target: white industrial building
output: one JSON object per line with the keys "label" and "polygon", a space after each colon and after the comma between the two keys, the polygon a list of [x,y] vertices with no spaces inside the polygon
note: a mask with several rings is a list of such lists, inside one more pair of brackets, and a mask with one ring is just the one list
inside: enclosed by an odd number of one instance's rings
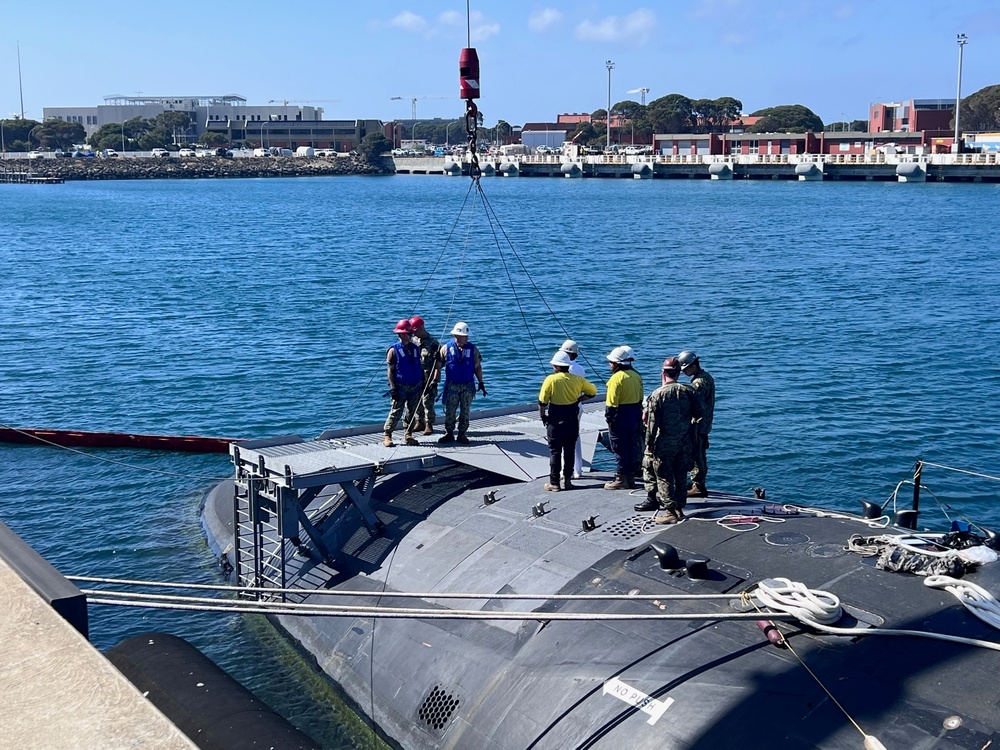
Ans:
{"label": "white industrial building", "polygon": [[318,121],[323,119],[323,107],[289,105],[286,101],[250,106],[244,97],[234,94],[217,96],[176,96],[154,97],[112,95],[104,97],[104,104],[90,107],[43,107],[43,119],[53,118],[82,124],[88,137],[104,124],[125,122],[136,117],[152,119],[164,112],[176,111],[187,113],[193,126],[185,136],[194,141],[209,128],[209,123],[217,122],[238,123],[288,121]]}

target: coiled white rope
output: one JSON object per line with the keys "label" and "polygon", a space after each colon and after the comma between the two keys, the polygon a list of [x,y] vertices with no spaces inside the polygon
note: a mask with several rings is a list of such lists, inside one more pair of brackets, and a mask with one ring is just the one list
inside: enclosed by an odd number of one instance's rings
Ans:
{"label": "coiled white rope", "polygon": [[[984,640],[924,631],[901,629],[886,629],[862,627],[848,628],[832,627],[828,624],[839,618],[841,610],[839,598],[829,592],[809,589],[802,583],[793,582],[786,578],[776,578],[763,580],[752,593],[761,603],[778,612],[791,614],[804,623],[822,632],[838,636],[871,635],[923,637],[1000,651],[1000,643]],[[984,621],[1000,629],[1000,609],[995,598],[986,590],[972,583],[959,581],[945,576],[929,576],[925,581],[926,585],[944,588],[954,594],[971,612]]]}
{"label": "coiled white rope", "polygon": [[779,577],[766,579],[760,582],[755,593],[758,600],[772,609],[791,614],[808,623],[828,624],[835,622],[840,618],[842,611],[840,600],[836,595],[825,591],[810,589],[800,582],[794,582],[786,578]]}
{"label": "coiled white rope", "polygon": [[942,588],[956,596],[959,600],[972,614],[993,627],[1000,630],[1000,603],[989,591],[974,583],[960,580],[945,575],[931,575],[924,579],[924,584],[933,588]]}

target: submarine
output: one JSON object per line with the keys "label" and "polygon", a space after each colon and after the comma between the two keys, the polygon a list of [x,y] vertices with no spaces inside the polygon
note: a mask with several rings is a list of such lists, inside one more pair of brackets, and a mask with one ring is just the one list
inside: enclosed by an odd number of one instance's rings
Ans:
{"label": "submarine", "polygon": [[683,522],[661,526],[653,514],[634,511],[638,493],[604,490],[609,474],[592,469],[594,454],[606,431],[601,404],[587,404],[581,418],[581,441],[587,470],[572,491],[545,492],[549,454],[535,404],[473,412],[467,445],[383,446],[381,424],[326,432],[313,441],[289,436],[231,444],[234,475],[210,490],[200,517],[210,546],[246,603],[259,607],[393,747],[412,749],[694,748],[928,748],[981,750],[1000,744],[1000,706],[994,684],[1000,669],[1000,610],[990,592],[1000,589],[993,531],[961,522],[935,532],[924,528],[919,509],[920,462],[915,475],[913,507],[890,511],[865,501],[858,513],[769,502],[763,488],[746,495],[716,492],[688,501]]}

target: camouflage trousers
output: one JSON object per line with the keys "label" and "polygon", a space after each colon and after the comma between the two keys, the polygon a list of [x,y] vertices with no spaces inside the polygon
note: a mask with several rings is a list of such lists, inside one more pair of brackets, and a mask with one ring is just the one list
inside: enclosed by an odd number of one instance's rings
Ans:
{"label": "camouflage trousers", "polygon": [[460,384],[446,383],[443,398],[445,414],[445,433],[454,435],[457,418],[458,434],[465,435],[468,429],[472,401],[476,392],[475,383]]}
{"label": "camouflage trousers", "polygon": [[708,469],[707,464],[707,451],[709,447],[709,441],[708,434],[695,433],[693,450],[694,454],[694,466],[690,473],[690,483],[699,485],[704,488]]}
{"label": "camouflage trousers", "polygon": [[433,426],[436,421],[435,403],[438,395],[438,388],[437,384],[428,383],[426,373],[421,397],[418,403],[416,413],[416,425]]}
{"label": "camouflage trousers", "polygon": [[642,467],[644,488],[648,494],[656,493],[662,509],[684,509],[687,498],[687,474],[692,464],[692,453],[690,443],[686,441],[675,449],[659,449],[655,455],[647,450],[643,456]]}
{"label": "camouflage trousers", "polygon": [[416,384],[407,386],[397,386],[398,398],[392,398],[392,401],[389,414],[384,424],[384,433],[391,433],[395,428],[405,409],[404,429],[406,434],[411,434],[413,429],[415,415],[421,392],[421,384]]}

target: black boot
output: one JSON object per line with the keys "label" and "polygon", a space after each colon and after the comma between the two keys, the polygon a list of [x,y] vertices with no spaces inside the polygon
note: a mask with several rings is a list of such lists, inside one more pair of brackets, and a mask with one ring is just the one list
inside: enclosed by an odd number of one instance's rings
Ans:
{"label": "black boot", "polygon": [[655,491],[654,491],[647,494],[647,498],[642,502],[634,505],[634,510],[638,512],[657,511],[660,507],[657,500]]}

